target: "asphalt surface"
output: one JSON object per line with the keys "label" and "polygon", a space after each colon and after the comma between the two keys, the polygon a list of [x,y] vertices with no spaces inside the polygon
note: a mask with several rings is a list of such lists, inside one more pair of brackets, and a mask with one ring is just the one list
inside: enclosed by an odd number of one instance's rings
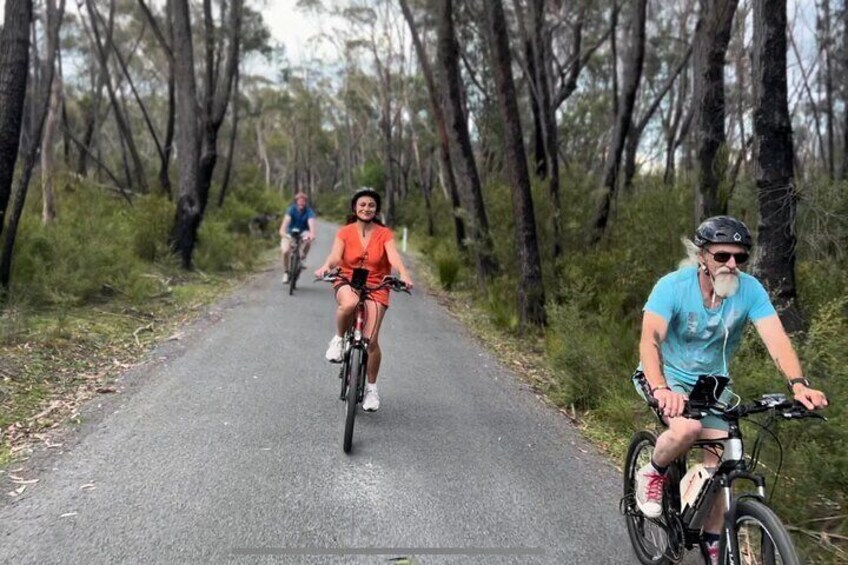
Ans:
{"label": "asphalt surface", "polygon": [[280,268],[257,276],[184,331],[183,338],[157,347],[144,365],[121,376],[118,394],[90,403],[82,413],[83,426],[67,434],[65,448],[37,452],[21,473],[40,480],[14,500],[5,493],[13,487],[3,475],[0,509],[0,564],[85,563],[515,563],[604,564],[635,563],[618,506],[621,487],[618,473],[558,412],[543,404],[525,384],[479,345],[434,299],[419,289],[412,297],[395,293],[382,330],[381,410],[357,416],[352,454],[342,453],[343,403],[338,400],[337,368],[322,359],[333,330],[334,302],[329,284],[312,282],[311,272],[328,253],[334,227],[321,223],[320,239],[308,259],[309,267],[293,297],[282,288]]}

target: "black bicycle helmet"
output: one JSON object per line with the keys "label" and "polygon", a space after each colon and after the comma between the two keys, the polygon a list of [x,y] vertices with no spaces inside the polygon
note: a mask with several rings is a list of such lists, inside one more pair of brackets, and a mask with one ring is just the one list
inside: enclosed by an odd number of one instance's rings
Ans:
{"label": "black bicycle helmet", "polygon": [[367,196],[373,198],[376,202],[376,213],[379,214],[381,209],[381,198],[380,194],[376,191],[368,187],[364,187],[356,191],[351,198],[350,202],[350,206],[351,210],[355,212],[356,203],[360,197]]}
{"label": "black bicycle helmet", "polygon": [[750,231],[746,225],[741,221],[735,218],[728,216],[714,216],[703,221],[695,231],[694,242],[697,246],[701,248],[708,244],[734,244],[741,245],[747,249],[751,248],[753,243]]}

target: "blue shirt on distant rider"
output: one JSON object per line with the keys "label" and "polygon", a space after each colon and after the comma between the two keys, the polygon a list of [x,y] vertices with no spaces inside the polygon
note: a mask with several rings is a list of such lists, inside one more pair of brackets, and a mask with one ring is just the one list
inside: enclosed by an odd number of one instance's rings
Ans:
{"label": "blue shirt on distant rider", "polygon": [[286,232],[290,235],[295,228],[301,232],[305,232],[309,230],[308,220],[315,218],[317,216],[312,209],[307,205],[302,212],[298,209],[296,204],[292,204],[289,208],[286,213],[291,219]]}
{"label": "blue shirt on distant rider", "polygon": [[731,297],[725,298],[717,308],[711,310],[705,306],[698,279],[698,267],[692,266],[682,268],[663,277],[658,281],[644,306],[644,310],[660,316],[668,322],[667,336],[661,347],[664,374],[669,382],[679,382],[693,385],[700,375],[728,375],[727,363],[738,346],[747,320],[755,321],[777,314],[765,289],[757,279],[745,273],[739,273],[739,290]]}

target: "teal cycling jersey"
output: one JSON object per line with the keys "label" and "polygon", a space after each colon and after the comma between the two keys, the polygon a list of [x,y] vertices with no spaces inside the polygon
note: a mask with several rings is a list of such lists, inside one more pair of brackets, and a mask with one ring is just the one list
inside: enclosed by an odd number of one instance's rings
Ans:
{"label": "teal cycling jersey", "polygon": [[739,290],[731,297],[725,298],[717,308],[712,309],[705,307],[698,279],[698,267],[692,266],[682,268],[663,277],[656,283],[644,307],[644,311],[658,315],[668,322],[667,336],[661,346],[663,369],[667,380],[692,385],[697,381],[699,374],[728,375],[727,364],[740,343],[747,320],[754,322],[777,314],[763,285],[754,277],[745,273],[739,273]]}

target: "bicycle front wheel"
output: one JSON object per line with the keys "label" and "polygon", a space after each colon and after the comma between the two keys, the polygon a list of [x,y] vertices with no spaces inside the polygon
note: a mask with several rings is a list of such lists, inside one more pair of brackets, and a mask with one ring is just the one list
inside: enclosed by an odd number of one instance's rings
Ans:
{"label": "bicycle front wheel", "polygon": [[800,565],[800,561],[790,535],[773,510],[761,501],[752,499],[739,500],[736,507],[735,533],[739,556],[731,562],[730,555],[730,544],[725,531],[721,537],[720,546],[721,563],[736,563],[742,565]]}
{"label": "bicycle front wheel", "polygon": [[289,288],[289,294],[292,295],[295,289],[296,285],[297,278],[299,274],[300,269],[299,248],[296,246],[292,251],[292,255],[290,261]]}
{"label": "bicycle front wheel", "polygon": [[346,415],[344,432],[343,449],[344,453],[349,453],[352,445],[352,440],[358,400],[358,391],[360,387],[360,381],[365,378],[365,371],[363,350],[357,347],[352,349],[350,353],[350,359],[348,365],[349,377],[346,397],[345,411]]}
{"label": "bicycle front wheel", "polygon": [[635,496],[636,475],[637,471],[650,462],[653,453],[657,438],[654,433],[647,431],[641,431],[634,435],[631,441],[625,461],[624,472],[624,497],[622,501],[622,509],[624,513],[629,537],[634,551],[639,561],[645,565],[666,565],[672,562],[667,556],[667,550],[670,544],[669,531],[659,520],[653,520],[645,517],[636,505]]}

